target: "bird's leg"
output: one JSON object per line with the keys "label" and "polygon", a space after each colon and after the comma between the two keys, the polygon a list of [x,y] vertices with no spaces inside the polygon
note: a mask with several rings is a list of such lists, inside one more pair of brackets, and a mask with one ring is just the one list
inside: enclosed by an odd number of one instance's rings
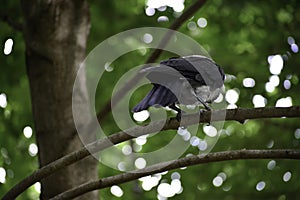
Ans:
{"label": "bird's leg", "polygon": [[[196,97],[204,106],[207,111],[210,111],[212,109],[202,100],[204,99],[199,98],[201,97],[196,96]],[[201,110],[200,108],[200,115],[203,111],[202,108]],[[210,125],[210,122],[207,124]]]}
{"label": "bird's leg", "polygon": [[195,95],[199,102],[201,102],[207,111],[210,111],[212,109],[206,104],[208,103],[205,103],[203,99],[202,99],[196,95]]}
{"label": "bird's leg", "polygon": [[177,107],[176,106],[173,102],[173,104],[169,105],[170,108],[178,112],[176,116],[177,121],[180,122],[181,117],[183,113],[186,113],[179,108]]}

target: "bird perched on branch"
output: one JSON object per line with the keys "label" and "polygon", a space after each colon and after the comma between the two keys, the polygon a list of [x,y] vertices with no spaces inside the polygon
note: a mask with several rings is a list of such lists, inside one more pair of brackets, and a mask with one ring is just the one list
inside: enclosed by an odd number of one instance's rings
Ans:
{"label": "bird perched on branch", "polygon": [[206,103],[211,103],[218,97],[222,90],[225,76],[223,69],[219,66],[211,59],[207,57],[198,55],[194,55],[179,58],[171,58],[167,60],[161,61],[159,66],[154,66],[143,69],[139,72],[146,74],[146,78],[150,80],[153,85],[153,87],[149,93],[132,109],[133,112],[137,112],[148,109],[151,106],[160,106],[164,107],[168,106],[178,112],[177,117],[181,115],[182,111],[175,104],[190,105],[203,105],[207,111],[211,109]]}

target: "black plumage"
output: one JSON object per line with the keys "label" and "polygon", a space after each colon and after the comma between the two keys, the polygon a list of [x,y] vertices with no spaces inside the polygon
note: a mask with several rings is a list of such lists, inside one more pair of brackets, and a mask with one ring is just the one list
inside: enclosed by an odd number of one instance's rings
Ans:
{"label": "black plumage", "polygon": [[153,87],[149,93],[145,96],[143,100],[132,109],[133,112],[137,112],[148,109],[151,106],[161,106],[165,107],[167,106],[179,112],[181,110],[174,105],[177,104],[189,105],[202,104],[206,109],[210,109],[206,103],[212,103],[219,95],[224,82],[225,75],[223,69],[219,66],[211,59],[204,56],[194,55],[190,56],[177,58],[171,58],[165,61],[161,61],[159,66],[149,67],[142,70],[141,73],[147,73],[146,78],[150,80],[153,85]]}

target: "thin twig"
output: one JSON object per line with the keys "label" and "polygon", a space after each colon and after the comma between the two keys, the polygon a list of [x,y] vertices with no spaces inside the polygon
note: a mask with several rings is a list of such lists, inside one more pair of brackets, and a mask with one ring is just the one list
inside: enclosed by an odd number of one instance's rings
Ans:
{"label": "thin twig", "polygon": [[[206,0],[197,0],[197,1],[184,11],[180,17],[175,20],[173,24],[169,27],[170,30],[166,33],[158,46],[152,53],[149,57],[145,63],[153,63],[161,54],[163,50],[163,49],[167,44],[171,38],[174,32],[171,30],[176,30],[187,20],[194,14],[205,4]],[[114,97],[108,100],[103,107],[103,109],[97,114],[97,118],[99,122],[103,120],[111,110],[112,105],[111,104],[111,100],[115,98],[114,104],[116,105],[119,101],[121,99],[126,95],[128,91],[134,87],[139,80],[143,77],[137,74],[136,76],[135,76],[131,79],[120,89],[115,93]]]}
{"label": "thin twig", "polygon": [[50,200],[67,199],[74,198],[91,191],[104,188],[138,179],[145,176],[179,168],[207,163],[225,161],[231,160],[246,159],[300,159],[300,150],[291,150],[285,149],[283,150],[239,150],[210,153],[204,156],[200,155],[196,155],[183,158],[176,160],[161,163],[151,166],[144,168],[144,169],[122,174],[100,179],[95,181],[91,181],[73,188],[58,195]]}
{"label": "thin twig", "polygon": [[[88,156],[92,153],[98,152],[114,145],[131,139],[143,135],[155,132],[160,131],[159,127],[163,127],[162,130],[177,129],[180,125],[186,126],[199,123],[206,123],[211,122],[212,112],[215,121],[226,120],[235,120],[241,122],[247,119],[276,118],[287,117],[287,118],[300,117],[300,106],[293,106],[295,107],[283,108],[243,108],[224,110],[209,111],[201,113],[199,121],[198,113],[185,116],[184,117],[181,124],[174,117],[166,121],[162,120],[156,121],[144,126],[136,126],[128,130],[119,132],[102,139],[89,144],[75,152],[73,152],[39,169],[21,181],[6,193],[3,199],[14,199],[29,187],[35,183],[59,170]],[[224,119],[224,111],[226,115]]]}

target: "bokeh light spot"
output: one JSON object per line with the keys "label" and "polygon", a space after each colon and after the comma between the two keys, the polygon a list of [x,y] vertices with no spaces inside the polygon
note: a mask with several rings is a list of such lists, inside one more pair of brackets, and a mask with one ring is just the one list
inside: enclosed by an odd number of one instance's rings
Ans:
{"label": "bokeh light spot", "polygon": [[274,160],[272,160],[268,162],[267,167],[269,170],[273,170],[274,169],[276,165],[276,161]]}
{"label": "bokeh light spot", "polygon": [[203,126],[203,130],[206,135],[210,137],[214,137],[217,136],[217,130],[214,126],[208,125],[210,126]]}
{"label": "bokeh light spot", "polygon": [[287,90],[289,90],[291,88],[291,84],[290,80],[285,80],[283,83],[284,88]]}
{"label": "bokeh light spot", "polygon": [[38,148],[36,144],[32,143],[29,145],[28,151],[29,155],[33,157],[37,155],[38,151]]}
{"label": "bokeh light spot", "polygon": [[123,191],[119,186],[115,185],[113,185],[110,189],[110,191],[114,196],[119,197],[123,196]]}
{"label": "bokeh light spot", "polygon": [[223,180],[222,177],[218,176],[216,176],[213,180],[213,184],[215,187],[219,187],[223,184]]}
{"label": "bokeh light spot", "polygon": [[111,63],[107,63],[109,62],[105,63],[104,67],[107,72],[109,72],[113,71],[114,68],[111,66]]}
{"label": "bokeh light spot", "polygon": [[3,183],[1,184],[5,183],[6,179],[6,170],[4,168],[0,167],[0,183]]}
{"label": "bokeh light spot", "polygon": [[255,86],[255,80],[252,78],[247,78],[243,79],[243,86],[247,88],[251,88]]}
{"label": "bokeh light spot", "polygon": [[272,93],[275,89],[275,87],[271,82],[267,82],[265,85],[265,89],[268,93]]}
{"label": "bokeh light spot", "polygon": [[300,128],[296,129],[294,135],[296,139],[300,139],[300,129],[298,129]]}
{"label": "bokeh light spot", "polygon": [[132,147],[130,145],[126,145],[122,147],[122,153],[125,155],[130,155],[132,152]]}
{"label": "bokeh light spot", "polygon": [[138,158],[135,160],[135,164],[136,168],[141,169],[145,168],[146,166],[146,160],[143,158]]}
{"label": "bokeh light spot", "polygon": [[135,121],[140,122],[142,122],[148,119],[150,115],[150,113],[146,110],[144,110],[139,112],[133,113],[133,117]]}
{"label": "bokeh light spot", "polygon": [[292,105],[292,98],[290,97],[285,97],[287,98],[282,98],[277,100],[275,107],[291,107]]}
{"label": "bokeh light spot", "polygon": [[162,176],[160,175],[155,174],[157,175],[152,175],[151,177],[151,175],[140,178],[139,180],[142,181],[142,187],[145,191],[149,191],[154,187],[158,185],[159,181],[160,180]]}
{"label": "bokeh light spot", "polygon": [[231,89],[227,91],[225,97],[226,101],[231,104],[234,104],[238,101],[239,97],[239,92],[235,89]]}
{"label": "bokeh light spot", "polygon": [[13,40],[10,38],[6,40],[4,46],[4,50],[3,51],[5,55],[9,55],[12,51],[13,45]]}
{"label": "bokeh light spot", "polygon": [[153,16],[155,13],[155,9],[150,7],[147,7],[145,10],[146,15],[149,16]]}
{"label": "bokeh light spot", "polygon": [[30,126],[26,126],[23,130],[23,133],[26,138],[31,138],[32,134],[32,132],[33,132],[31,127]]}
{"label": "bokeh light spot", "polygon": [[282,56],[278,55],[273,55],[275,56],[269,56],[268,58],[270,65],[269,69],[271,74],[278,75],[280,74],[283,67],[283,60]]}
{"label": "bokeh light spot", "polygon": [[146,44],[147,44],[151,43],[153,40],[153,36],[151,34],[147,33],[145,35],[144,33],[143,40]]}
{"label": "bokeh light spot", "polygon": [[289,45],[291,45],[295,43],[295,39],[291,36],[289,36],[287,40]]}
{"label": "bokeh light spot", "polygon": [[205,28],[207,25],[207,20],[206,19],[201,17],[201,19],[200,17],[197,21],[198,26],[201,28]]}
{"label": "bokeh light spot", "polygon": [[7,99],[6,94],[2,93],[0,95],[0,107],[5,108],[7,105]]}
{"label": "bokeh light spot", "polygon": [[37,182],[34,184],[34,188],[37,193],[41,193],[41,183],[39,182]]}
{"label": "bokeh light spot", "polygon": [[174,172],[171,174],[171,178],[172,180],[175,179],[180,179],[181,177],[180,173],[176,172]]}
{"label": "bokeh light spot", "polygon": [[173,197],[175,195],[175,191],[172,188],[170,184],[166,183],[162,183],[158,186],[157,190],[158,194],[164,197]]}
{"label": "bokeh light spot", "polygon": [[184,9],[184,0],[147,0],[147,3],[146,3],[148,7],[153,8],[159,9],[159,8],[167,6],[173,8],[174,11],[177,12],[182,12]]}
{"label": "bokeh light spot", "polygon": [[257,183],[256,186],[256,190],[258,191],[262,191],[265,187],[266,185],[264,181],[261,181]]}
{"label": "bokeh light spot", "polygon": [[192,136],[190,140],[190,144],[193,146],[198,146],[200,142],[200,139],[196,136]]}
{"label": "bokeh light spot", "polygon": [[191,21],[192,22],[188,22],[187,26],[189,30],[193,31],[197,29],[197,26],[195,22]]}
{"label": "bokeh light spot", "polygon": [[271,77],[270,75],[269,82],[275,87],[277,87],[279,85],[280,81],[279,76],[277,75],[272,75]]}
{"label": "bokeh light spot", "polygon": [[169,20],[170,19],[166,16],[162,16],[158,17],[157,21],[160,22],[168,22]]}
{"label": "bokeh light spot", "polygon": [[297,44],[293,44],[291,45],[291,49],[294,53],[298,53],[299,49]]}
{"label": "bokeh light spot", "polygon": [[286,182],[287,182],[291,179],[292,175],[290,171],[287,171],[283,176],[283,181]]}
{"label": "bokeh light spot", "polygon": [[204,140],[200,140],[198,147],[199,150],[201,151],[205,151],[207,149],[208,145],[206,141]]}
{"label": "bokeh light spot", "polygon": [[140,136],[135,139],[135,141],[138,145],[142,145],[146,144],[147,140],[147,135],[142,135],[144,136]]}

